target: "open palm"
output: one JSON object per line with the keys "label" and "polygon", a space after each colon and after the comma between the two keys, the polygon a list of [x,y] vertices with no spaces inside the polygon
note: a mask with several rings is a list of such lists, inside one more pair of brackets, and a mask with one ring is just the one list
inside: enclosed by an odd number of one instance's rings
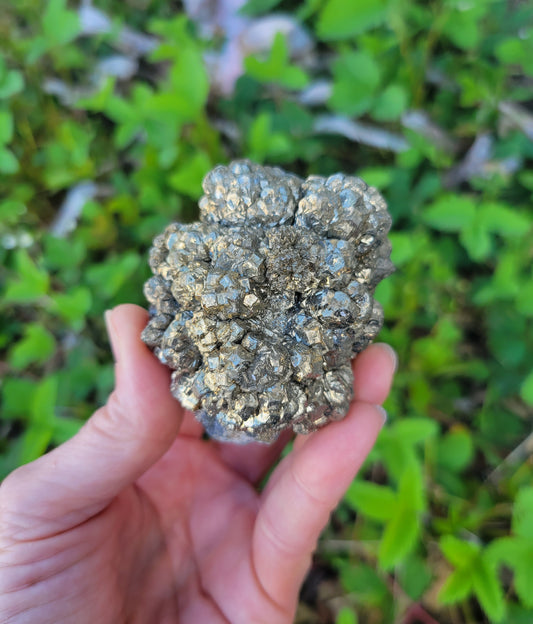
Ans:
{"label": "open palm", "polygon": [[170,396],[168,373],[138,338],[148,318],[143,309],[127,304],[108,313],[108,326],[116,360],[117,387],[106,406],[97,411],[74,438],[36,461],[16,470],[0,486],[0,622],[13,623],[122,623],[267,624],[290,623],[294,618],[299,590],[321,530],[370,449],[383,423],[383,411],[377,406],[386,398],[394,368],[394,354],[384,345],[372,345],[355,362],[355,400],[348,416],[316,433],[296,438],[291,452],[277,465],[261,493],[256,486],[278,457],[289,438],[285,436],[272,446],[253,444],[242,446],[202,440],[202,427]]}

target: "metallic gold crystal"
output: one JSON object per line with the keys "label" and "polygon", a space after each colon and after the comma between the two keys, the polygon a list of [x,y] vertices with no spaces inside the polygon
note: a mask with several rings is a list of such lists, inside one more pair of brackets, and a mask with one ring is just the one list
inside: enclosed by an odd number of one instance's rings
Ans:
{"label": "metallic gold crystal", "polygon": [[265,167],[243,160],[213,169],[203,181],[204,195],[200,201],[200,222],[186,225],[172,223],[155,241],[149,257],[154,276],[144,285],[152,316],[141,337],[161,361],[173,369],[171,389],[174,396],[201,421],[213,438],[242,442],[253,440],[272,442],[281,430],[291,427],[298,433],[307,433],[345,416],[352,398],[352,376],[350,360],[373,340],[383,325],[382,307],[372,298],[377,283],[393,271],[387,235],[391,222],[384,200],[378,192],[358,178],[338,174],[325,178],[313,175],[305,181],[278,168]]}

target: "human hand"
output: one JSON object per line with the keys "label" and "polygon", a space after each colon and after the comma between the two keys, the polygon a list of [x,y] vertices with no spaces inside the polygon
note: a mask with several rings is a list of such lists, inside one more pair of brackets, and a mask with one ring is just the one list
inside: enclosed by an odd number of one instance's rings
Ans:
{"label": "human hand", "polygon": [[262,493],[256,487],[290,438],[287,434],[270,447],[255,443],[243,446],[201,440],[202,428],[169,394],[169,372],[138,338],[147,320],[147,312],[136,306],[123,304],[108,314],[108,327],[116,361],[116,389],[105,406],[97,411],[71,440],[8,476],[0,487],[0,621],[8,624],[106,623],[277,624],[293,622],[299,591],[320,533],[371,448],[383,423],[381,404],[389,390],[395,364],[394,353],[384,345],[372,345],[354,362],[356,400],[346,418],[310,435],[295,438],[293,450],[277,465]]}

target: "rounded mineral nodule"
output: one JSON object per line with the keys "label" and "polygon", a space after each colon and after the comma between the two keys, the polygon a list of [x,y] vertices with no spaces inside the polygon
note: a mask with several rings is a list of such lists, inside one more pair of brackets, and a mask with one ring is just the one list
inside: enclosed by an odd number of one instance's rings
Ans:
{"label": "rounded mineral nodule", "polygon": [[337,173],[327,178],[312,176],[304,180],[280,170],[242,160],[214,168],[204,179],[199,222],[188,225],[173,223],[155,240],[149,256],[154,276],[145,283],[145,294],[150,304],[150,319],[141,338],[173,372],[170,390],[186,409],[192,410],[211,436],[220,440],[273,442],[283,429],[291,428],[298,433],[308,433],[345,416],[352,398],[351,359],[374,339],[384,322],[381,307],[372,297],[377,283],[393,271],[387,234],[392,222],[381,194],[358,178]]}

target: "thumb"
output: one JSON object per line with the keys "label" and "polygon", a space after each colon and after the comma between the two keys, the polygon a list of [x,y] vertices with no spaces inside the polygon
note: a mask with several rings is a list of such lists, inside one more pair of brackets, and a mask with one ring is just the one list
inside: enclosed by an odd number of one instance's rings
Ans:
{"label": "thumb", "polygon": [[106,314],[106,321],[116,361],[116,387],[108,402],[93,415],[73,438],[37,460],[19,468],[6,478],[0,489],[0,510],[7,508],[11,516],[20,510],[24,519],[24,539],[33,539],[67,530],[100,512],[125,488],[132,483],[158,460],[171,445],[178,432],[182,417],[181,407],[170,394],[168,369],[161,365],[139,338],[147,320],[147,312],[135,305],[121,305]]}

